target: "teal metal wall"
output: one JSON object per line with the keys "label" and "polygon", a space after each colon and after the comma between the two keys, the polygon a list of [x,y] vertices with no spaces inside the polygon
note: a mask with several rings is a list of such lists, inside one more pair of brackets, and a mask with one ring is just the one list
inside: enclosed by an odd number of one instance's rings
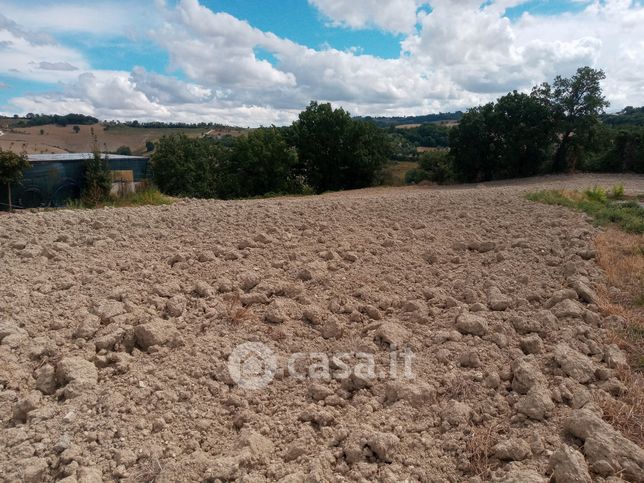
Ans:
{"label": "teal metal wall", "polygon": [[[12,185],[12,204],[17,208],[58,207],[65,206],[68,200],[80,198],[84,183],[84,171],[85,159],[71,159],[71,155],[65,155],[65,160],[40,160],[31,162],[31,168],[25,171],[21,184]],[[110,170],[133,170],[134,181],[139,182],[148,179],[149,159],[144,157],[109,157],[108,158]],[[8,210],[8,195],[6,186],[0,186],[0,210]]]}

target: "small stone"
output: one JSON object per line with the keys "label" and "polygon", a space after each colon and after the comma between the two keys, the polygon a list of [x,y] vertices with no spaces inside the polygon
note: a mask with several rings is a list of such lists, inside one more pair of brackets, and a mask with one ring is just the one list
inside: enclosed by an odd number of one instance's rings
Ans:
{"label": "small stone", "polygon": [[101,321],[99,317],[94,315],[88,314],[79,325],[76,329],[74,333],[74,337],[79,338],[89,339],[94,336],[99,329],[101,325]]}
{"label": "small stone", "polygon": [[539,385],[535,385],[530,390],[527,395],[523,397],[516,403],[515,408],[519,414],[523,414],[531,419],[540,421],[545,419],[555,407],[555,404],[553,403],[550,391],[546,387]]}
{"label": "small stone", "polygon": [[520,344],[521,348],[525,354],[539,354],[543,352],[544,346],[543,341],[540,336],[536,334],[533,334],[528,336],[521,339]]}
{"label": "small stone", "polygon": [[380,311],[375,307],[371,305],[367,305],[366,307],[365,305],[365,312],[371,319],[376,320],[380,320],[382,319],[382,315]]}
{"label": "small stone", "polygon": [[358,259],[358,257],[356,253],[349,251],[347,252],[345,252],[341,255],[343,259],[347,261],[352,263],[357,261]]}
{"label": "small stone", "polygon": [[488,306],[491,310],[498,311],[504,311],[510,307],[512,303],[512,298],[503,294],[498,287],[493,286],[488,289],[487,293],[488,301]]}
{"label": "small stone", "polygon": [[186,301],[184,297],[178,295],[173,297],[166,302],[166,313],[171,317],[180,317],[184,313],[186,306]]}
{"label": "small stone", "polygon": [[626,356],[622,350],[615,344],[612,344],[605,347],[603,359],[607,366],[612,369],[617,369],[624,368],[628,367],[628,362]]}
{"label": "small stone", "polygon": [[565,300],[570,300],[572,301],[577,300],[577,294],[575,290],[571,289],[564,289],[557,291],[546,301],[545,306],[547,309],[551,309],[556,305]]}
{"label": "small stone", "polygon": [[134,333],[135,331],[136,344],[143,350],[148,350],[151,346],[173,345],[177,344],[180,336],[175,326],[169,322],[160,320],[140,325],[135,327]]}
{"label": "small stone", "polygon": [[472,415],[472,410],[470,406],[460,401],[450,400],[440,414],[441,419],[454,427],[467,424],[470,422]]}
{"label": "small stone", "polygon": [[584,456],[578,451],[568,446],[562,446],[551,456],[548,466],[548,472],[552,474],[552,480],[556,483],[590,483],[592,482]]}
{"label": "small stone", "polygon": [[513,390],[521,394],[527,394],[532,387],[539,384],[545,385],[545,379],[539,368],[534,364],[534,360],[527,357],[523,357],[514,360],[512,364],[512,372],[513,376],[512,385]]}
{"label": "small stone", "polygon": [[46,476],[49,468],[47,460],[43,458],[32,457],[20,462],[22,481],[26,483],[39,483],[47,480]]}
{"label": "small stone", "polygon": [[218,287],[218,291],[221,293],[229,293],[233,291],[234,287],[233,288],[233,284],[228,278],[224,278],[219,280]]}
{"label": "small stone", "polygon": [[387,344],[391,348],[396,348],[400,349],[406,346],[411,337],[411,332],[404,327],[394,322],[385,322],[375,331],[374,338],[376,342]]}
{"label": "small stone", "polygon": [[323,400],[335,393],[327,386],[320,384],[314,383],[309,386],[309,395],[316,401]]}
{"label": "small stone", "polygon": [[524,440],[516,438],[510,438],[503,441],[494,446],[492,450],[495,456],[499,459],[505,461],[521,461],[526,459],[531,456],[532,453],[529,444]]}
{"label": "small stone", "polygon": [[29,413],[33,411],[39,407],[42,397],[41,393],[37,391],[31,391],[26,397],[22,398],[14,405],[13,410],[13,420],[19,423],[23,423],[27,422]]}
{"label": "small stone", "polygon": [[577,381],[583,384],[590,382],[594,379],[595,368],[591,360],[586,356],[568,346],[567,344],[562,343],[555,346],[554,357],[555,361],[559,364],[564,372]]}
{"label": "small stone", "polygon": [[95,309],[95,313],[100,319],[104,323],[111,321],[115,317],[122,314],[126,313],[125,309],[125,305],[121,302],[114,300],[110,300],[100,305]]}
{"label": "small stone", "polygon": [[254,272],[245,272],[240,276],[239,281],[239,285],[241,289],[247,292],[251,290],[259,284],[261,280],[258,274]]}
{"label": "small stone", "polygon": [[202,298],[207,298],[212,294],[212,290],[210,286],[210,285],[203,281],[199,281],[195,283],[195,284],[193,291],[196,295]]}
{"label": "small stone", "polygon": [[577,302],[573,300],[567,299],[560,302],[552,308],[552,311],[557,318],[582,318],[584,314],[584,310],[582,306]]}
{"label": "small stone", "polygon": [[102,483],[103,479],[101,470],[97,467],[81,467],[78,472],[78,483]]}
{"label": "small stone", "polygon": [[468,313],[464,313],[457,317],[456,322],[456,328],[462,333],[476,335],[482,337],[488,332],[488,325],[484,318]]}
{"label": "small stone", "polygon": [[577,280],[572,285],[573,288],[577,293],[580,299],[589,304],[597,303],[598,298],[594,290],[593,290],[581,281]]}
{"label": "small stone", "polygon": [[96,386],[98,379],[98,370],[94,364],[80,357],[69,357],[61,360],[57,365],[55,371],[58,381],[63,385],[73,382],[79,383],[88,386]]}
{"label": "small stone", "polygon": [[468,351],[464,353],[459,357],[459,363],[462,367],[471,368],[477,368],[481,367],[481,362],[477,351]]}
{"label": "small stone", "polygon": [[44,394],[47,395],[51,395],[55,393],[57,385],[56,380],[54,367],[48,364],[46,364],[36,370],[34,374],[36,378],[36,388]]}
{"label": "small stone", "polygon": [[277,324],[281,324],[289,320],[287,303],[281,299],[274,299],[268,306],[265,316],[266,321],[270,323]]}
{"label": "small stone", "polygon": [[382,432],[375,432],[366,436],[365,443],[378,460],[385,463],[391,463],[393,460],[394,452],[401,442],[395,434]]}

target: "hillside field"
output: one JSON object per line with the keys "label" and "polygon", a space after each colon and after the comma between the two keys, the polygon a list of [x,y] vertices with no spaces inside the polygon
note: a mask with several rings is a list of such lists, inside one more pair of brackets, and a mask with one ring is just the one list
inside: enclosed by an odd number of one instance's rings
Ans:
{"label": "hillside field", "polygon": [[133,154],[146,154],[146,141],[155,142],[163,136],[178,133],[183,133],[190,137],[200,137],[206,135],[217,137],[226,135],[239,136],[244,130],[235,128],[215,130],[196,128],[136,128],[125,126],[111,126],[107,129],[101,124],[81,125],[79,133],[75,132],[72,125],[64,126],[50,125],[31,127],[15,127],[11,129],[1,128],[3,133],[0,137],[0,149],[33,154],[79,152],[87,152],[92,151],[95,135],[100,151],[115,152],[120,146],[129,146]]}

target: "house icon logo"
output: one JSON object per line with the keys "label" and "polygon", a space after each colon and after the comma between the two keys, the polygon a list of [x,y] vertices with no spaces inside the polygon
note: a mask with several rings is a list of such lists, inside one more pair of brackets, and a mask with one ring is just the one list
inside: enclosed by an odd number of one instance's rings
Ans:
{"label": "house icon logo", "polygon": [[229,373],[234,382],[240,387],[244,389],[257,390],[265,388],[271,382],[275,375],[277,368],[277,360],[273,351],[263,343],[255,342],[249,342],[240,345],[235,348],[228,359],[228,367]]}

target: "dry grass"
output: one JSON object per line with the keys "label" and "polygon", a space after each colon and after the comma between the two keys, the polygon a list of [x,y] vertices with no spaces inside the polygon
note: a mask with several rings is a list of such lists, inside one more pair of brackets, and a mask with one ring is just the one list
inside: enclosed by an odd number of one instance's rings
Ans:
{"label": "dry grass", "polygon": [[644,377],[642,374],[629,369],[620,369],[616,374],[619,380],[626,386],[627,390],[625,394],[616,399],[606,395],[596,397],[596,401],[602,409],[604,419],[620,431],[625,436],[640,446],[644,446]]}
{"label": "dry grass", "polygon": [[[94,141],[95,135],[100,148],[113,152],[121,146],[129,146],[134,154],[147,154],[145,145],[147,141],[155,141],[166,135],[180,133],[185,134],[189,137],[199,137],[205,134],[210,130],[198,128],[133,128],[126,126],[112,126],[106,131],[101,123],[93,125],[81,125],[78,133],[74,132],[72,124],[65,127],[53,125],[30,127],[17,127],[12,131],[6,130],[4,136],[0,137],[0,148],[19,152],[23,150],[30,154],[76,152],[91,152]],[[243,133],[242,129],[232,128],[228,130],[213,130],[212,134],[229,134],[236,137]],[[42,129],[45,134],[39,134]]]}
{"label": "dry grass", "polygon": [[470,472],[476,476],[487,479],[491,476],[493,470],[495,469],[492,463],[492,449],[499,441],[500,436],[504,431],[504,425],[500,423],[496,423],[489,426],[477,426],[473,428],[471,434],[466,443],[466,450],[470,460]]}
{"label": "dry grass", "polygon": [[604,315],[617,315],[622,317],[627,321],[624,327],[611,327],[611,340],[628,353],[632,367],[638,372],[644,372],[644,308],[642,304],[644,297],[644,236],[630,234],[614,229],[610,229],[596,236],[595,242],[598,263],[605,272],[609,286],[619,288],[618,294],[605,287],[598,287],[599,304]]}
{"label": "dry grass", "polygon": [[619,288],[619,293],[612,292],[606,287],[598,287],[599,306],[604,315],[618,315],[626,321],[624,325],[609,327],[609,334],[607,342],[617,344],[628,356],[631,368],[623,368],[616,371],[616,377],[626,386],[626,392],[618,398],[606,396],[596,398],[604,413],[604,419],[637,444],[644,447],[644,310],[642,303],[644,296],[644,236],[631,234],[615,229],[608,229],[597,236],[595,240],[598,263],[605,272],[609,286]]}
{"label": "dry grass", "polygon": [[598,263],[605,272],[611,286],[617,287],[631,298],[620,301],[632,306],[640,301],[644,295],[644,235],[629,234],[613,228],[599,234],[595,240],[598,256]]}
{"label": "dry grass", "polygon": [[395,162],[386,168],[384,178],[384,184],[388,186],[405,186],[405,177],[408,171],[419,168],[418,162],[399,161],[401,162]]}
{"label": "dry grass", "polygon": [[243,306],[241,303],[239,294],[237,294],[229,300],[228,305],[228,315],[229,321],[235,324],[239,324],[244,321],[254,318],[254,313],[248,308]]}
{"label": "dry grass", "polygon": [[134,483],[150,483],[155,482],[162,469],[162,466],[157,458],[145,458],[139,462],[138,468],[136,470],[127,481]]}

